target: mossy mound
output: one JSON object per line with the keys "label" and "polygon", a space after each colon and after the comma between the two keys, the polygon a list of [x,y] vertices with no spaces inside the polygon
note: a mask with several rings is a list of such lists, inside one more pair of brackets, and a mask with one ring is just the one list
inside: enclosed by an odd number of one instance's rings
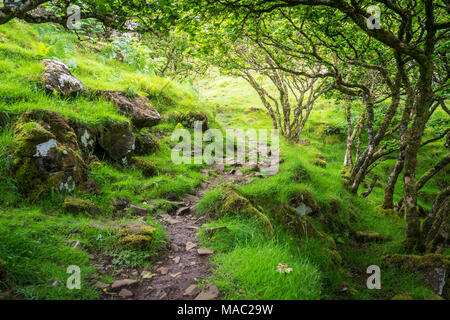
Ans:
{"label": "mossy mound", "polygon": [[391,300],[414,300],[410,293],[406,292],[406,293],[399,294],[394,296]]}
{"label": "mossy mound", "polygon": [[136,221],[123,224],[119,226],[118,235],[118,245],[125,248],[140,249],[146,249],[150,248],[156,231],[157,229],[144,223],[139,221]]}
{"label": "mossy mound", "polygon": [[378,205],[380,206],[375,207],[375,210],[378,215],[383,216],[390,216],[394,217],[396,216],[400,216],[399,212],[393,209],[384,209],[382,205]]}
{"label": "mossy mound", "polygon": [[362,243],[368,243],[372,242],[381,243],[392,240],[392,236],[383,236],[376,232],[372,231],[356,231],[354,235],[355,240]]}
{"label": "mossy mound", "polygon": [[180,122],[184,127],[192,129],[195,129],[195,125],[196,121],[201,123],[201,128],[203,132],[209,129],[209,120],[205,112],[199,111],[190,111],[183,116]]}
{"label": "mossy mound", "polygon": [[429,254],[422,256],[414,255],[410,255],[394,254],[386,257],[386,262],[401,268],[407,268],[415,270],[421,270],[429,268],[450,268],[450,256],[439,254]]}
{"label": "mossy mound", "polygon": [[99,213],[99,209],[95,206],[91,200],[80,199],[75,197],[67,196],[64,201],[63,208],[69,212],[78,214],[79,213]]}
{"label": "mossy mound", "polygon": [[23,114],[15,126],[14,135],[16,142],[16,148],[14,156],[14,174],[22,191],[33,199],[52,190],[63,192],[71,192],[87,180],[88,168],[83,159],[81,151],[78,146],[77,137],[73,130],[64,119],[54,112],[50,111],[31,111]]}
{"label": "mossy mound", "polygon": [[316,166],[323,167],[321,168],[326,168],[327,164],[327,162],[324,156],[320,155],[319,155],[313,160],[313,164]]}
{"label": "mossy mound", "polygon": [[132,163],[135,168],[142,171],[142,174],[146,177],[151,177],[157,174],[157,169],[154,163],[148,160],[146,160],[139,158],[134,157],[133,159],[132,157]]}
{"label": "mossy mound", "polygon": [[350,172],[351,168],[348,166],[343,166],[339,174],[341,178],[343,186],[349,186],[351,182],[351,177]]}
{"label": "mossy mound", "polygon": [[304,210],[306,215],[314,215],[318,213],[320,209],[317,203],[312,195],[309,191],[305,190],[300,190],[290,197],[289,203],[292,207],[297,208],[303,208],[303,212]]}
{"label": "mossy mound", "polygon": [[292,207],[286,204],[275,210],[276,219],[285,226],[299,238],[311,237],[320,239],[328,243],[331,248],[336,249],[336,245],[333,238],[320,231],[315,227],[314,223],[314,219],[308,216],[303,216],[296,210]]}
{"label": "mossy mound", "polygon": [[421,274],[425,282],[431,286],[436,293],[446,298],[446,299],[450,298],[450,280],[448,275],[450,268],[450,256],[439,254],[428,254],[423,256],[395,254],[394,255],[390,255],[385,258],[386,262],[403,270],[414,270]]}
{"label": "mossy mound", "polygon": [[237,213],[241,213],[250,217],[256,218],[260,223],[264,225],[267,230],[272,234],[274,233],[273,227],[268,217],[255,207],[249,200],[238,193],[238,191],[231,187],[227,187],[224,191],[223,205],[222,210],[222,214]]}

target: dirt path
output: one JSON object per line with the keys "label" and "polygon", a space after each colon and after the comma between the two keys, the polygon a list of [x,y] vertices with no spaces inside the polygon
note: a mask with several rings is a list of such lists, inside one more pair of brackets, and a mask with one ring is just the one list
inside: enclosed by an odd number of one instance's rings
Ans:
{"label": "dirt path", "polygon": [[[206,222],[204,217],[195,216],[195,207],[199,201],[208,189],[225,182],[230,182],[236,185],[250,183],[256,179],[263,178],[262,172],[266,173],[270,163],[263,163],[251,173],[246,173],[239,166],[225,173],[224,165],[212,166],[211,171],[205,170],[200,170],[205,176],[200,188],[195,195],[188,194],[184,196],[177,210],[169,214],[164,214],[158,217],[165,229],[168,239],[168,249],[155,263],[152,269],[123,269],[115,282],[110,286],[108,285],[103,298],[118,300],[128,299],[139,300],[184,300],[197,299],[201,300],[218,298],[220,294],[217,288],[213,284],[209,285],[200,292],[197,283],[210,275],[211,266],[208,260],[214,251],[207,248],[201,248],[197,239],[197,230]],[[99,289],[104,289],[103,284],[97,283]]]}

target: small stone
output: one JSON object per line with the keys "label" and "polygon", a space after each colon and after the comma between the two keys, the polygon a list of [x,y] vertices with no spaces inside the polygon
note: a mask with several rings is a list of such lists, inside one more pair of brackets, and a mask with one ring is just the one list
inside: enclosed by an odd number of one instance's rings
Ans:
{"label": "small stone", "polygon": [[208,286],[204,288],[201,292],[195,299],[196,300],[213,300],[218,298],[220,294],[220,292],[218,288],[213,284],[209,284]]}
{"label": "small stone", "polygon": [[174,263],[176,264],[180,263],[180,259],[182,259],[178,256],[174,258],[173,259]]}
{"label": "small stone", "polygon": [[99,289],[103,290],[109,288],[110,286],[110,284],[107,284],[100,281],[97,281],[94,286]]}
{"label": "small stone", "polygon": [[180,276],[181,276],[182,273],[180,272],[176,273],[172,274],[171,272],[170,276],[174,278],[176,278]]}
{"label": "small stone", "polygon": [[122,288],[126,287],[130,287],[136,284],[137,284],[138,281],[137,280],[129,279],[120,279],[122,280],[117,280],[111,285],[111,289],[114,290],[122,289]]}
{"label": "small stone", "polygon": [[82,249],[86,247],[86,245],[79,241],[74,241],[76,240],[68,242],[68,245],[75,249]]}
{"label": "small stone", "polygon": [[186,215],[190,213],[190,207],[182,207],[180,208],[176,211],[176,215],[179,216],[181,216]]}
{"label": "small stone", "polygon": [[179,221],[171,217],[167,214],[164,214],[160,217],[162,217],[164,221],[172,225],[175,224],[179,223]]}
{"label": "small stone", "polygon": [[188,241],[186,244],[186,251],[188,251],[198,246],[196,245],[198,244],[196,244],[192,242]]}
{"label": "small stone", "polygon": [[197,253],[202,256],[206,255],[210,255],[214,254],[215,251],[211,249],[202,248],[197,250]]}
{"label": "small stone", "polygon": [[169,271],[170,270],[166,267],[161,267],[157,269],[158,272],[163,275],[167,275]]}
{"label": "small stone", "polygon": [[130,205],[130,209],[132,210],[134,214],[139,215],[146,215],[148,213],[148,209],[146,208],[141,207],[133,205]]}
{"label": "small stone", "polygon": [[129,298],[133,296],[134,295],[134,293],[127,289],[123,289],[119,292],[119,296],[123,298]]}
{"label": "small stone", "polygon": [[197,295],[199,291],[198,286],[196,284],[192,284],[184,291],[183,296],[185,296],[191,298]]}

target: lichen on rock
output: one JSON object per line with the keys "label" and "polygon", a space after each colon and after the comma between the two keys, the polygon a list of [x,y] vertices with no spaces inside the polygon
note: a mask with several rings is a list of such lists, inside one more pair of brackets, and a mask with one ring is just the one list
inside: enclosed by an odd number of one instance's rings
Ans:
{"label": "lichen on rock", "polygon": [[73,130],[64,119],[56,113],[51,111],[30,111],[23,114],[16,124],[14,134],[16,142],[15,158],[13,167],[15,176],[22,191],[27,194],[33,199],[52,190],[63,192],[73,192],[76,186],[81,185],[87,178],[88,168],[83,159],[78,145],[77,138]]}
{"label": "lichen on rock", "polygon": [[101,91],[100,94],[104,96],[106,100],[110,101],[118,108],[119,112],[130,118],[134,126],[139,130],[143,128],[155,126],[160,122],[161,118],[160,114],[158,112],[147,97],[137,94],[133,97],[131,97],[124,92],[118,91]]}
{"label": "lichen on rock", "polygon": [[83,90],[83,86],[80,80],[79,80],[73,76],[66,65],[58,61],[46,59],[40,62],[45,66],[43,75],[42,76],[42,81],[45,88],[49,93],[57,92],[64,96],[74,96]]}

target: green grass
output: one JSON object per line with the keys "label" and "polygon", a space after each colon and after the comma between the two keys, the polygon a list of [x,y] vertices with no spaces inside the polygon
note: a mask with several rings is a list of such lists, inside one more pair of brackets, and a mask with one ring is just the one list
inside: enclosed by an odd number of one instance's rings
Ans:
{"label": "green grass", "polygon": [[[200,80],[199,95],[188,85],[156,77],[133,66],[110,58],[106,51],[89,43],[77,43],[76,36],[49,25],[34,26],[14,21],[0,27],[0,178],[0,258],[6,262],[7,277],[0,284],[0,289],[10,289],[26,299],[96,299],[100,293],[92,288],[93,279],[110,283],[120,268],[150,268],[167,242],[162,226],[156,222],[155,216],[174,210],[175,204],[165,199],[170,192],[180,197],[195,191],[205,177],[198,172],[206,166],[190,165],[175,165],[171,160],[170,134],[176,127],[175,114],[198,109],[207,113],[213,128],[271,128],[271,122],[256,93],[244,80],[217,74]],[[339,176],[345,151],[345,107],[332,100],[320,99],[317,104],[302,136],[311,139],[311,146],[301,146],[281,139],[282,157],[279,174],[241,187],[239,191],[273,220],[280,205],[287,203],[300,192],[309,191],[321,209],[316,227],[334,238],[343,263],[337,264],[328,245],[316,238],[299,239],[282,225],[273,222],[276,234],[272,237],[251,218],[240,216],[218,216],[222,206],[222,186],[208,191],[197,206],[197,214],[207,214],[215,218],[201,229],[199,238],[202,244],[218,251],[212,260],[214,267],[211,277],[203,282],[213,281],[227,299],[390,299],[396,294],[408,292],[416,299],[429,299],[434,297],[433,293],[416,274],[400,271],[385,264],[384,255],[403,252],[402,243],[405,232],[404,219],[376,215],[374,209],[382,200],[383,188],[395,160],[388,160],[374,170],[381,180],[366,200],[350,193],[342,184]],[[67,118],[98,126],[107,121],[129,121],[110,103],[88,94],[93,90],[119,90],[146,95],[162,115],[163,122],[148,131],[159,138],[161,149],[152,155],[140,157],[155,164],[158,173],[152,177],[144,177],[139,169],[106,161],[91,167],[89,179],[97,183],[102,193],[96,196],[77,190],[75,196],[93,201],[103,214],[99,217],[69,214],[62,209],[63,195],[53,193],[33,202],[20,196],[12,172],[14,144],[13,126],[15,118],[25,111],[39,109],[53,110]],[[117,238],[114,230],[94,228],[91,223],[126,222],[136,220],[131,211],[115,216],[112,206],[116,197],[128,197],[132,204],[151,209],[145,220],[157,228],[152,250],[133,250],[117,248]],[[38,62],[45,58],[57,59],[66,63],[87,89],[87,94],[68,99],[44,93],[40,84],[42,65]],[[429,209],[437,193],[448,182],[448,168],[428,183],[420,192],[420,204]],[[420,152],[418,177],[443,157],[442,141],[425,146]],[[392,241],[381,244],[360,245],[351,239],[349,227],[355,230],[372,230],[392,237]],[[88,254],[109,256],[115,268],[112,274],[99,276],[89,262]],[[82,272],[82,290],[68,290],[65,286],[68,265],[80,265]],[[374,263],[382,269],[382,290],[368,290],[365,285],[367,279],[366,268]],[[432,138],[446,123],[442,109],[436,111],[426,132],[426,138]],[[210,238],[205,232],[205,227],[228,227]],[[293,271],[287,275],[276,272],[279,263],[286,263]],[[67,243],[76,239],[86,245],[85,250],[73,249]],[[327,168],[322,168],[313,164],[319,154],[326,158]],[[402,182],[400,177],[395,193],[396,200],[402,196]],[[338,290],[344,284],[351,288],[350,293],[343,293]],[[275,89],[266,83],[267,89],[276,95]],[[363,184],[361,191],[370,181],[370,176]],[[361,106],[355,105],[353,110],[360,111]],[[57,279],[58,285],[50,286]]]}

